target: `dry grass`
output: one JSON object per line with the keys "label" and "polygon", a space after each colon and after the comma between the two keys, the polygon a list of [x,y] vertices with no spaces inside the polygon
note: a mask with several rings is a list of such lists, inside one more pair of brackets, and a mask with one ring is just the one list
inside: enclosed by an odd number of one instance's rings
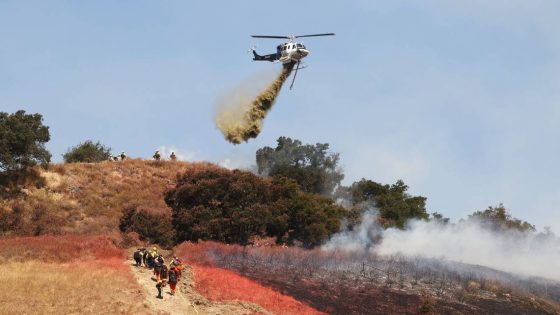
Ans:
{"label": "dry grass", "polygon": [[117,260],[122,262],[125,256],[124,251],[116,246],[116,239],[109,236],[64,235],[66,236],[14,237],[0,239],[0,264],[11,261],[22,262],[24,261],[35,260],[43,262],[64,263],[81,261],[100,260],[106,261],[111,260]]}
{"label": "dry grass", "polygon": [[[23,190],[23,194],[0,200],[0,218],[9,223],[0,222],[0,232],[4,229],[4,235],[32,235],[72,233],[77,234],[95,234],[118,231],[118,225],[123,209],[134,206],[158,213],[171,213],[163,198],[164,192],[173,187],[177,174],[192,168],[216,167],[211,164],[205,163],[171,162],[159,162],[134,159],[119,162],[81,163],[52,165],[48,171],[41,170],[41,176],[45,179],[46,185],[40,188],[30,186]],[[20,208],[20,214],[14,213],[14,207]]]}
{"label": "dry grass", "polygon": [[206,266],[193,265],[196,287],[199,292],[210,300],[219,301],[229,301],[236,300],[252,302],[261,306],[272,313],[281,315],[298,314],[325,314],[314,309],[298,301],[293,298],[279,293],[270,288],[263,286],[240,275],[234,272],[223,269]]}
{"label": "dry grass", "polygon": [[21,263],[13,262],[0,265],[0,272],[2,280],[2,290],[0,290],[0,314],[129,314],[148,313],[142,305],[143,297],[137,293],[138,289],[130,274],[114,268],[90,262],[86,263],[59,264],[28,261]]}
{"label": "dry grass", "polygon": [[123,263],[126,252],[116,247],[112,238],[105,236],[82,236],[70,235],[66,236],[21,237],[0,239],[0,282],[2,286],[0,293],[0,314],[147,314],[151,312],[143,306],[144,296],[140,293],[129,267]]}

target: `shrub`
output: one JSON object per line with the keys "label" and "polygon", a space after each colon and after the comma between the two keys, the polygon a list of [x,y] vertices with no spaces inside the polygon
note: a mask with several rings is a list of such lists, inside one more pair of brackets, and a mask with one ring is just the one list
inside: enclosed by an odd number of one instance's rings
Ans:
{"label": "shrub", "polygon": [[435,303],[436,305],[434,298],[429,294],[430,293],[424,292],[421,297],[421,303],[419,308],[419,312],[422,313],[429,313],[435,310]]}
{"label": "shrub", "polygon": [[0,234],[8,235],[12,234],[19,235],[46,235],[61,234],[64,220],[49,204],[33,203],[28,207],[22,204],[15,204],[9,209],[0,209]]}
{"label": "shrub", "polygon": [[98,141],[97,143],[94,143],[90,140],[88,140],[74,147],[68,149],[68,150],[63,156],[64,162],[68,163],[85,162],[91,163],[94,162],[99,162],[108,160],[111,155],[111,149],[103,145]]}
{"label": "shrub", "polygon": [[125,209],[121,217],[119,227],[120,231],[126,234],[133,232],[137,233],[140,239],[141,240],[159,244],[162,246],[167,247],[171,246],[175,244],[175,232],[171,223],[171,219],[169,215],[164,213],[153,213],[145,209],[137,210],[136,206]]}

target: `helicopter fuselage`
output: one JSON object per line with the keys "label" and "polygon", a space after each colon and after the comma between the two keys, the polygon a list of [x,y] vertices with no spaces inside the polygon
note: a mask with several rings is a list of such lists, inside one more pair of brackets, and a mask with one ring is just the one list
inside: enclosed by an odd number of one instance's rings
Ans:
{"label": "helicopter fuselage", "polygon": [[253,52],[254,56],[253,60],[258,61],[283,62],[283,64],[294,63],[299,62],[309,54],[309,50],[302,43],[292,42],[288,42],[277,46],[277,52],[273,54],[263,55],[258,55],[254,49]]}

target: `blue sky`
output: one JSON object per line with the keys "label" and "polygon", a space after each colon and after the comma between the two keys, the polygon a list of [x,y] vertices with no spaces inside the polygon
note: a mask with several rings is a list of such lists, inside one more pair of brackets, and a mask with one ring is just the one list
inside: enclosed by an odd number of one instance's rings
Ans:
{"label": "blue sky", "polygon": [[[17,1],[0,0],[0,111],[13,112],[19,109],[42,113],[52,135],[48,147],[57,162],[68,148],[88,139],[98,140],[119,152],[125,150],[130,156],[149,158],[158,147],[172,148],[186,158],[243,167],[254,164],[254,151],[265,145],[274,146],[278,136],[289,136],[307,143],[329,142],[333,151],[341,153],[346,185],[363,177],[390,184],[401,177],[410,187],[411,193],[428,197],[428,210],[441,212],[455,220],[502,201],[513,215],[536,224],[539,229],[547,225],[560,233],[560,169],[557,164],[560,154],[560,88],[560,1],[340,1],[332,4],[324,1],[284,1],[276,4],[259,1]],[[250,39],[249,34],[304,34],[334,32],[337,36],[304,40],[312,54],[306,59],[308,68],[300,72],[293,91],[283,90],[259,137],[236,147],[225,141],[213,122],[217,100],[245,79],[260,73],[275,73],[279,65],[252,62],[245,50],[255,44],[260,53],[272,53],[278,41]]]}

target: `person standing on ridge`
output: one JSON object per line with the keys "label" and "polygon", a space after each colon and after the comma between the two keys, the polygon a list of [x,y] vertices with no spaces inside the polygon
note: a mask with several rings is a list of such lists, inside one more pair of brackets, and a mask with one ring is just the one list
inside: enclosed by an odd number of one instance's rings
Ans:
{"label": "person standing on ridge", "polygon": [[177,159],[177,158],[174,151],[172,151],[170,157],[171,161],[176,161]]}
{"label": "person standing on ridge", "polygon": [[153,156],[154,160],[159,161],[160,161],[161,156],[159,150],[156,150]]}
{"label": "person standing on ridge", "polygon": [[120,155],[121,161],[124,161],[127,157],[124,151],[122,151]]}

